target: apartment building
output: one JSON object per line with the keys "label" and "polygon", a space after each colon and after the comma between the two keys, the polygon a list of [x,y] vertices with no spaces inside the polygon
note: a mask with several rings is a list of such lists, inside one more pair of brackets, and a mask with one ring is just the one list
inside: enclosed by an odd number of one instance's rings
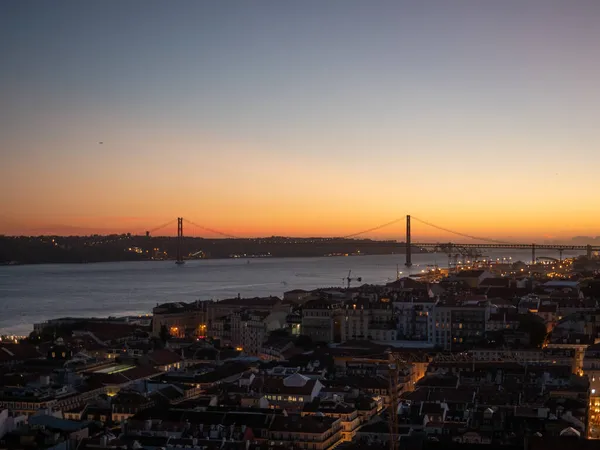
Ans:
{"label": "apartment building", "polygon": [[302,312],[302,333],[310,338],[315,342],[325,342],[329,343],[336,342],[341,342],[341,324],[343,312],[341,302],[336,300],[321,299],[308,301],[303,307]]}
{"label": "apartment building", "polygon": [[341,323],[341,342],[353,340],[395,341],[397,338],[397,330],[394,318],[394,313],[393,304],[386,302],[372,302],[364,299],[360,300],[357,299],[347,303],[343,308],[343,313]]}
{"label": "apartment building", "polygon": [[182,338],[189,335],[200,336],[205,334],[207,319],[207,314],[209,302],[202,302],[198,301],[190,303],[177,302],[158,305],[153,309],[152,332],[152,336],[159,337],[163,325],[167,328],[170,334],[174,337]]}
{"label": "apartment building", "polygon": [[486,300],[481,301],[447,304],[437,304],[434,310],[434,325],[429,341],[433,343],[435,346],[445,350],[453,350],[471,347],[481,340],[485,334],[487,324],[489,320],[491,312],[490,302]]}

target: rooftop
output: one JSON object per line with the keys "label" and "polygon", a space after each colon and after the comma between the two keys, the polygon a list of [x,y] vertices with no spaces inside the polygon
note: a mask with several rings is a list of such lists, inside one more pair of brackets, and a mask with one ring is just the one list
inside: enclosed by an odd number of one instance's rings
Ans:
{"label": "rooftop", "polygon": [[289,395],[310,395],[313,391],[317,380],[310,379],[299,374],[294,374],[285,378],[279,377],[273,377],[255,378],[250,386],[254,389],[266,393],[274,394],[273,393]]}
{"label": "rooftop", "polygon": [[281,299],[279,297],[271,296],[269,297],[265,297],[243,298],[238,297],[227,299],[220,300],[217,304],[224,305],[238,306],[249,307],[265,307],[274,306],[281,302]]}
{"label": "rooftop", "polygon": [[148,355],[148,359],[157,366],[166,366],[177,363],[181,361],[181,356],[174,352],[167,349],[159,349],[161,350],[156,350]]}
{"label": "rooftop", "polygon": [[299,416],[285,417],[282,416],[276,417],[270,427],[270,431],[277,431],[298,432],[310,434],[321,434],[327,432],[338,419],[309,415],[300,417]]}
{"label": "rooftop", "polygon": [[323,400],[317,397],[314,401],[308,404],[304,407],[303,412],[317,412],[339,414],[348,414],[357,411],[355,407],[349,404],[342,402],[330,400]]}
{"label": "rooftop", "polygon": [[475,270],[465,270],[461,271],[456,274],[456,277],[461,278],[477,278],[484,274],[487,271],[483,270],[477,270],[473,269]]}
{"label": "rooftop", "polygon": [[38,349],[37,347],[29,344],[25,344],[1,343],[0,348],[0,364],[13,362],[24,361],[31,359],[35,359],[43,357],[42,353]]}

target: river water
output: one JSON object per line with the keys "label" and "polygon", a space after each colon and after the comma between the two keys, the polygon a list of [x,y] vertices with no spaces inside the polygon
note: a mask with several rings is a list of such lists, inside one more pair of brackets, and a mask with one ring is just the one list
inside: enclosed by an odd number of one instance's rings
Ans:
{"label": "river water", "polygon": [[[147,314],[157,303],[230,298],[239,294],[243,297],[275,295],[280,297],[286,290],[341,286],[350,269],[353,277],[362,277],[362,283],[381,284],[395,280],[397,267],[406,275],[426,269],[426,265],[437,264],[442,268],[448,264],[447,256],[440,254],[414,254],[413,267],[409,270],[403,266],[404,255],[302,258],[268,258],[245,260],[233,259],[188,261],[184,266],[177,266],[171,261],[126,262],[68,265],[0,266],[0,334],[29,334],[34,323],[53,318],[68,316],[96,317]],[[527,251],[486,252],[489,257],[528,261],[532,255]],[[558,252],[549,251],[545,254],[538,251],[538,256],[558,257]],[[576,254],[565,252],[564,257]]]}

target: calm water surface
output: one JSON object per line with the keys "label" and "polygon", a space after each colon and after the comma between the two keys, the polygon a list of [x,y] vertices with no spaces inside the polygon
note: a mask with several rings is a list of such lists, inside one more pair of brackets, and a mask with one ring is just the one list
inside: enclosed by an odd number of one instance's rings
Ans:
{"label": "calm water surface", "polygon": [[[0,266],[0,334],[28,334],[34,323],[65,316],[97,316],[142,314],[149,313],[156,304],[171,301],[188,301],[226,298],[240,295],[244,297],[274,295],[281,296],[284,291],[295,289],[313,289],[319,287],[341,286],[350,269],[353,277],[362,277],[362,283],[383,283],[395,280],[397,264],[404,275],[420,272],[429,264],[447,265],[447,256],[439,254],[413,254],[413,266],[410,271],[403,266],[405,255],[305,258],[272,258],[245,260],[226,259],[188,261],[184,266],[176,266],[172,261],[150,262],[126,262],[71,265]],[[530,252],[488,252],[488,256],[529,260]],[[538,256],[558,257],[555,251],[543,256],[539,251]]]}

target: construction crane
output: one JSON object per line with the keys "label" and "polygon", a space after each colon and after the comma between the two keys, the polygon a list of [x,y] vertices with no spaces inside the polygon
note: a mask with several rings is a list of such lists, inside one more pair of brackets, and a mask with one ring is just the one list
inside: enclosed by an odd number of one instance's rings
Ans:
{"label": "construction crane", "polygon": [[348,275],[344,280],[347,282],[347,287],[349,290],[352,281],[362,282],[362,277],[352,278],[351,277],[351,270],[349,270]]}
{"label": "construction crane", "polygon": [[398,444],[398,406],[399,402],[398,393],[398,389],[399,367],[408,363],[409,361],[390,351],[388,353],[389,383],[389,396],[390,400],[389,409],[389,417],[388,421],[390,430],[390,437],[389,441],[390,445],[390,450],[397,450]]}

